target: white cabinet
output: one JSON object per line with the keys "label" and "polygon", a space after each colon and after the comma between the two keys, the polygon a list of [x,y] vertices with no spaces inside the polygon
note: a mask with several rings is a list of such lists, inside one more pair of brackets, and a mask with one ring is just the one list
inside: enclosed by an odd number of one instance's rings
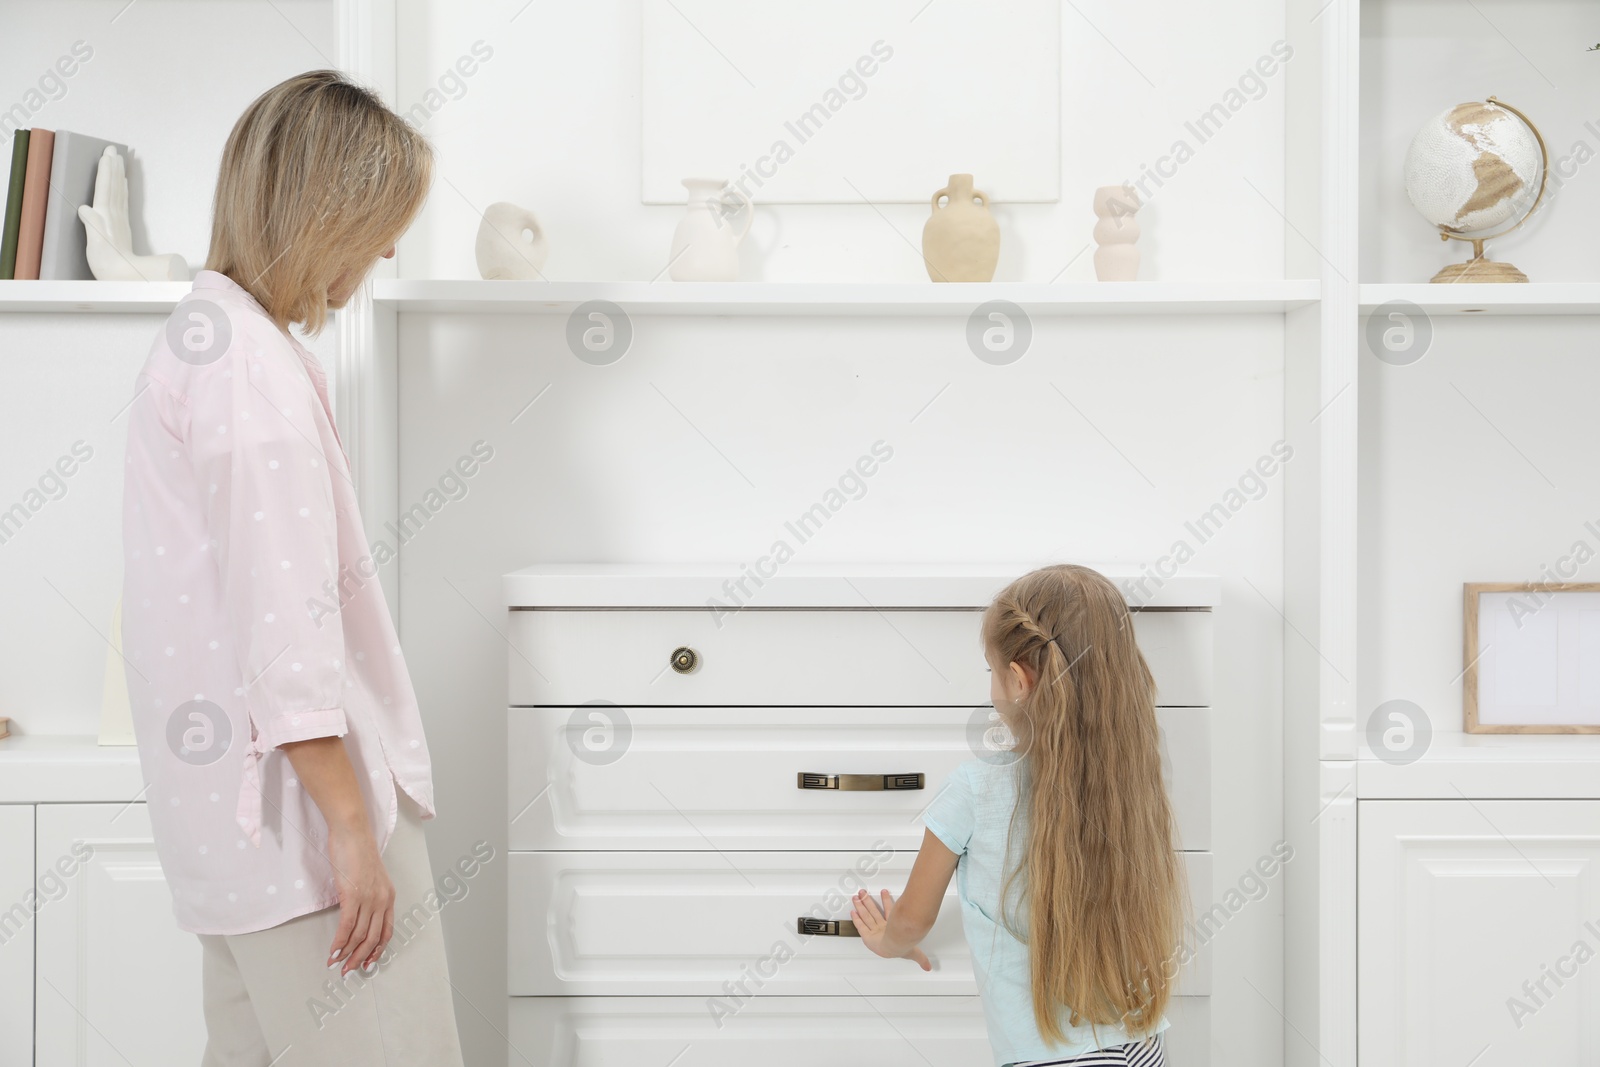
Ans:
{"label": "white cabinet", "polygon": [[[994,1062],[977,996],[747,997],[736,993],[710,997],[514,997],[509,1018],[513,1063],[583,1067],[631,1067],[674,1064],[698,1067],[943,1067],[989,1067]],[[1207,1062],[1210,1027],[1206,997],[1177,997],[1168,1006],[1167,1061],[1175,1066]]]}
{"label": "white cabinet", "polygon": [[48,871],[67,871],[59,897],[40,909],[37,919],[37,1067],[124,1067],[128,1064],[199,1064],[205,1043],[201,995],[200,944],[174,924],[170,892],[160,869],[144,804],[42,804],[37,806],[36,870],[43,879]]}
{"label": "white cabinet", "polygon": [[[856,886],[901,891],[923,837],[919,818],[957,764],[987,753],[985,734],[995,725],[979,638],[980,613],[994,592],[1021,570],[921,573],[786,571],[765,583],[747,611],[706,607],[721,591],[721,574],[569,565],[508,575],[508,978],[512,1045],[528,1060],[557,1067],[607,1067],[632,1063],[954,1065],[992,1063],[954,887],[925,947],[937,966],[931,973],[870,955],[857,939],[801,920],[846,920]],[[1134,630],[1157,683],[1165,782],[1173,800],[1195,916],[1210,910],[1211,667],[1213,587],[1197,579],[1153,609],[1134,612]],[[1210,951],[1202,946],[1179,977],[1167,1060],[1176,1067],[1209,1063]]]}
{"label": "white cabinet", "polygon": [[[978,637],[982,603],[941,610],[900,608],[882,601],[866,609],[782,609],[771,592],[760,609],[727,612],[704,609],[703,601],[685,603],[678,609],[539,610],[531,605],[511,605],[510,703],[514,706],[573,706],[600,699],[623,705],[770,705],[978,706],[989,704],[989,680]],[[1165,707],[1211,706],[1212,632],[1209,611],[1163,610],[1135,611],[1134,629],[1158,687],[1157,703]],[[669,668],[669,658],[678,647],[692,647],[699,657],[695,670],[680,674]]]}
{"label": "white cabinet", "polygon": [[1518,1067],[1525,1064],[1592,1064],[1600,1061],[1600,800],[1454,800],[1362,800],[1359,805],[1359,1058],[1361,1067],[1409,1067],[1420,1064],[1472,1064],[1476,1067]]}
{"label": "white cabinet", "polygon": [[26,1065],[33,1061],[34,915],[41,899],[34,881],[34,808],[30,804],[0,804],[0,1065]]}
{"label": "white cabinet", "polygon": [[[749,974],[760,976],[767,994],[866,995],[977,994],[953,880],[938,918],[923,947],[936,967],[927,973],[908,963],[885,961],[865,951],[857,938],[801,930],[801,919],[850,919],[849,897],[859,888],[902,892],[917,851],[884,849],[879,851],[845,852],[510,852],[508,872],[510,903],[510,992],[514,995],[720,995],[725,982]],[[1211,870],[1208,853],[1184,853],[1193,914],[1203,916],[1210,907]],[[1180,973],[1179,994],[1209,994],[1210,948],[1203,944]]]}
{"label": "white cabinet", "polygon": [[[918,816],[956,765],[973,758],[973,745],[992,724],[992,707],[636,707],[512,708],[508,717],[512,790],[511,850],[869,849],[878,844],[915,850],[924,836]],[[1175,809],[1180,848],[1205,851],[1210,845],[1210,709],[1160,708],[1165,781]],[[888,790],[860,791],[821,788],[832,775],[898,775]],[[595,745],[626,746],[625,758],[597,762],[589,757]],[[821,775],[817,788],[796,788],[807,775]]]}

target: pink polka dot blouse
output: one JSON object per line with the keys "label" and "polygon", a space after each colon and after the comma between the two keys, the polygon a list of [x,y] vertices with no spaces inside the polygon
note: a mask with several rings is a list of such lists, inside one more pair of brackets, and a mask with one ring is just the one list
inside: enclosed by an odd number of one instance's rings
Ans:
{"label": "pink polka dot blouse", "polygon": [[387,561],[384,545],[368,550],[348,461],[333,425],[325,375],[315,356],[275,325],[252,295],[224,274],[202,270],[152,346],[129,408],[123,516],[124,566],[122,640],[134,724],[154,838],[180,927],[196,933],[231,934],[263,929],[339,902],[327,857],[327,826],[279,745],[324,736],[343,736],[381,849],[397,822],[397,785],[433,817],[431,766],[416,698],[377,574]]}

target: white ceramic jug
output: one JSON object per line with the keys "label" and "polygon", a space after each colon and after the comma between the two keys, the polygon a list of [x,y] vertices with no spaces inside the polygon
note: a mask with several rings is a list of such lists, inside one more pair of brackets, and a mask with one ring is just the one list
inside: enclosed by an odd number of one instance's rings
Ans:
{"label": "white ceramic jug", "polygon": [[[738,246],[748,232],[753,218],[753,204],[745,194],[725,181],[718,179],[689,178],[681,181],[688,191],[687,210],[674,232],[669,271],[672,279],[678,281],[737,281],[740,273]],[[723,211],[724,202],[730,198],[742,202],[746,210],[743,226],[736,230]]]}

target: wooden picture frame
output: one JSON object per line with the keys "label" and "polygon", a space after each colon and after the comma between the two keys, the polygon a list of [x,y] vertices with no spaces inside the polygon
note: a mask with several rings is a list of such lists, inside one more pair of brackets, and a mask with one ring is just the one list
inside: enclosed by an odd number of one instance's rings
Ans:
{"label": "wooden picture frame", "polygon": [[[1464,583],[1463,616],[1464,655],[1463,692],[1464,731],[1477,734],[1600,734],[1600,583],[1488,583]],[[1594,698],[1587,707],[1581,697],[1586,690]],[[1488,656],[1497,645],[1502,649],[1499,657]],[[1485,618],[1494,620],[1491,626],[1483,626]]]}

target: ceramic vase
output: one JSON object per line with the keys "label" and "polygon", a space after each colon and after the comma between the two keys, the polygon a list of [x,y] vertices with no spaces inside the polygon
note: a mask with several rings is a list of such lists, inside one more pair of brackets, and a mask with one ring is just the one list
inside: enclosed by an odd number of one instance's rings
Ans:
{"label": "ceramic vase", "polygon": [[477,236],[475,247],[476,262],[482,279],[511,279],[544,278],[541,272],[548,256],[548,242],[533,212],[507,202],[495,202],[486,209]]}
{"label": "ceramic vase", "polygon": [[1135,215],[1140,206],[1137,191],[1130,186],[1107,186],[1096,189],[1093,207],[1098,220],[1092,233],[1098,246],[1094,258],[1096,275],[1099,281],[1137,281],[1141,253],[1136,244],[1141,231]]}
{"label": "ceramic vase", "polygon": [[[740,275],[739,245],[747,234],[753,219],[753,204],[747,196],[724,180],[689,178],[682,182],[688,192],[686,211],[675,230],[669,260],[669,276],[676,281],[737,281]],[[746,208],[742,227],[735,228],[724,209],[729,200],[739,201]]]}
{"label": "ceramic vase", "polygon": [[987,195],[973,188],[973,177],[969,173],[949,176],[948,185],[933,195],[931,216],[926,222],[923,233],[923,256],[931,279],[936,282],[986,282],[992,280],[997,265],[1000,245],[999,225],[989,213]]}

